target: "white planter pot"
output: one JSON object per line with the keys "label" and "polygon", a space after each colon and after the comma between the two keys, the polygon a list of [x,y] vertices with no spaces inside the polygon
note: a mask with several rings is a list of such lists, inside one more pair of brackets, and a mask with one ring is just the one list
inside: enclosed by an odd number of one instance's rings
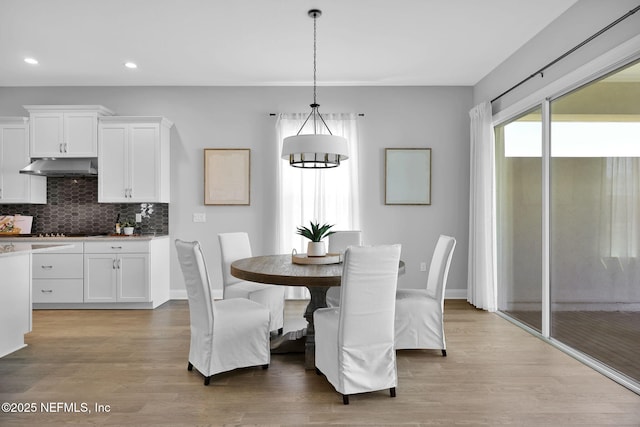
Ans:
{"label": "white planter pot", "polygon": [[325,243],[321,241],[322,242],[308,242],[307,252],[307,256],[312,257],[321,257],[326,255],[326,252]]}
{"label": "white planter pot", "polygon": [[126,235],[132,235],[134,232],[134,227],[124,227],[123,229],[123,233]]}

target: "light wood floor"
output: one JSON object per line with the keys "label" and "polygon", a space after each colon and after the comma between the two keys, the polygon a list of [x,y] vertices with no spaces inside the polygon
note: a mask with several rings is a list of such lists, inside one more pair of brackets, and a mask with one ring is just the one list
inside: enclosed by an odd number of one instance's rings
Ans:
{"label": "light wood floor", "polygon": [[[551,318],[551,336],[563,343],[592,357],[640,383],[640,312],[620,311],[553,311]],[[541,311],[512,311],[506,313],[539,331],[541,327]]]}
{"label": "light wood floor", "polygon": [[[269,369],[247,368],[213,377],[210,387],[204,387],[201,375],[186,370],[189,339],[189,317],[187,301],[172,301],[153,311],[111,311],[35,310],[33,332],[26,336],[29,346],[0,360],[0,402],[29,403],[56,402],[86,404],[93,410],[94,404],[111,405],[108,413],[54,413],[0,414],[0,425],[116,425],[377,425],[381,426],[458,425],[486,426],[507,425],[532,426],[640,426],[640,397],[496,315],[474,309],[463,301],[447,301],[445,310],[448,357],[443,358],[438,351],[398,351],[398,397],[391,399],[387,391],[351,396],[351,405],[343,406],[340,397],[324,378],[304,369],[302,354],[274,355]],[[287,323],[296,328],[305,305],[299,302],[287,302]]]}

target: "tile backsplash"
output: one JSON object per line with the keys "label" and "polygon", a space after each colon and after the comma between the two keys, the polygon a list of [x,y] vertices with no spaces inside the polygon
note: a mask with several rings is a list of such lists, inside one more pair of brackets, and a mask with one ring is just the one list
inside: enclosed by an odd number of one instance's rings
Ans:
{"label": "tile backsplash", "polygon": [[30,204],[22,204],[0,205],[0,215],[13,215],[17,214],[33,216],[32,233],[96,234],[114,233],[116,219],[119,213],[121,220],[128,219],[135,220],[135,213],[145,213],[144,217],[135,232],[144,234],[153,233],[160,235],[169,234],[169,205],[165,203],[153,203],[151,209],[146,209],[139,203],[97,203],[98,187],[97,178],[91,177],[48,177],[47,182],[47,204],[42,205]]}

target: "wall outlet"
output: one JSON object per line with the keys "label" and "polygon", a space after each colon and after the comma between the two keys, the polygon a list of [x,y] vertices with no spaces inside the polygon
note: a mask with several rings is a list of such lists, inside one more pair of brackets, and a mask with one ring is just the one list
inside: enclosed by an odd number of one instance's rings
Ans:
{"label": "wall outlet", "polygon": [[135,216],[135,222],[138,223],[142,221],[142,214],[140,213],[136,213]]}
{"label": "wall outlet", "polygon": [[198,222],[202,223],[206,222],[206,214],[204,213],[194,213],[193,216],[193,222]]}
{"label": "wall outlet", "polygon": [[420,265],[420,271],[422,272],[426,272],[427,270],[427,266],[426,262],[421,262]]}

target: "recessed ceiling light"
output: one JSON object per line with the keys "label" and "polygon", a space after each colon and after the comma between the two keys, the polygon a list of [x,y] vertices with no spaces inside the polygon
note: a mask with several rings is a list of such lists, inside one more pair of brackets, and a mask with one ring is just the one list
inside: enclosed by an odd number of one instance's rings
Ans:
{"label": "recessed ceiling light", "polygon": [[32,65],[37,65],[38,63],[38,62],[35,58],[27,57],[25,59],[24,57],[24,62],[25,62]]}
{"label": "recessed ceiling light", "polygon": [[137,68],[137,64],[136,64],[132,62],[127,62],[123,65],[126,67],[130,69],[135,69]]}

